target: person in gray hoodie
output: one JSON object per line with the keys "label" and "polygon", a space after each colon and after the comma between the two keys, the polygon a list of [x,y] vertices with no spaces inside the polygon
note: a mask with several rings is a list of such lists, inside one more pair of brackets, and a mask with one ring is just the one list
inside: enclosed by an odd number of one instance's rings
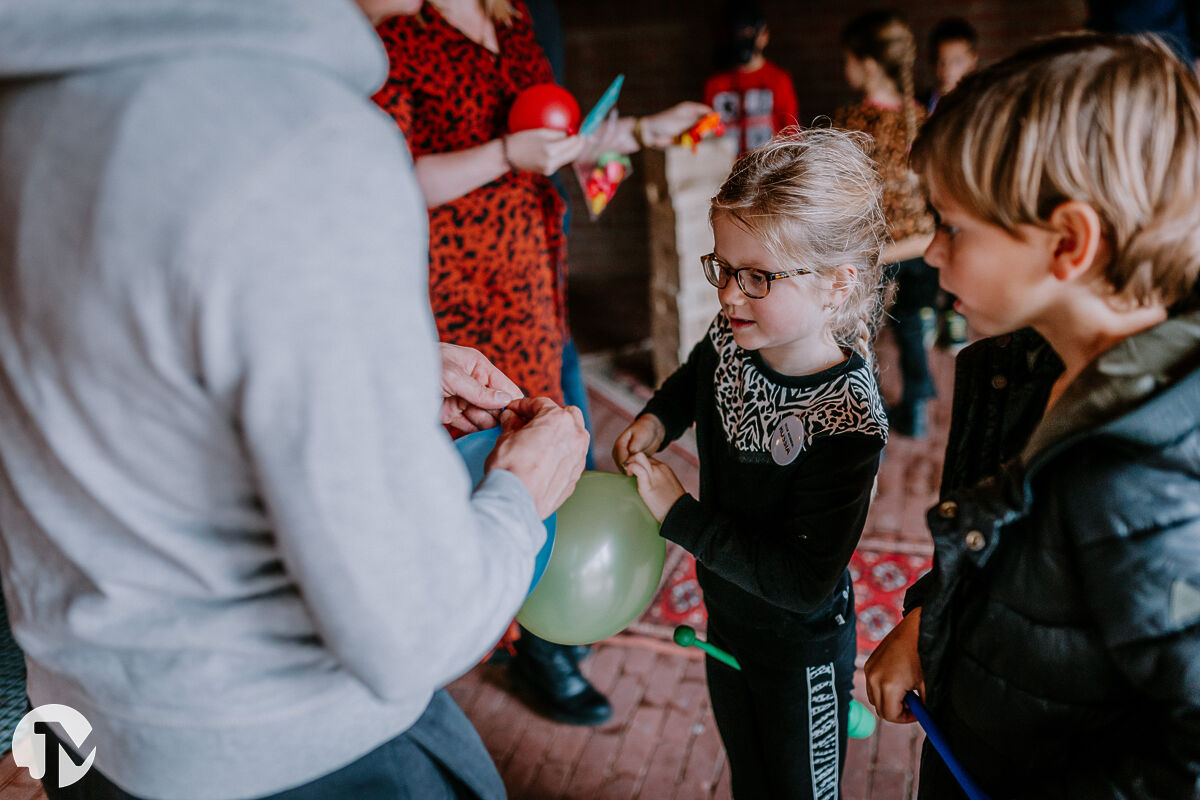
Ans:
{"label": "person in gray hoodie", "polygon": [[[6,0],[0,7],[0,459],[0,570],[13,633],[26,654],[30,703],[70,705],[93,726],[85,742],[66,742],[79,762],[92,751],[95,762],[80,782],[64,790],[47,774],[48,795],[213,800],[247,797],[503,797],[504,788],[477,735],[441,687],[471,668],[499,637],[524,598],[545,533],[541,521],[569,494],[581,471],[587,439],[578,411],[528,397],[504,406],[515,388],[472,350],[439,348],[427,296],[426,215],[402,136],[369,99],[387,72],[385,55],[366,17],[416,9],[414,0],[242,0]],[[496,413],[503,428],[484,479],[475,490],[441,422],[465,429],[491,424]]]}

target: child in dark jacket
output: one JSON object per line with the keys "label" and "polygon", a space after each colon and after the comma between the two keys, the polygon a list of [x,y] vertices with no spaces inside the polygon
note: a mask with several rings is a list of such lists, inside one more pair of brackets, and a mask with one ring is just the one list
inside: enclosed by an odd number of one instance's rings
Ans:
{"label": "child in dark jacket", "polygon": [[[1200,791],[1200,321],[1196,288],[1200,262],[1200,84],[1158,39],[1076,35],[1047,40],[971,77],[940,102],[914,146],[913,161],[940,219],[926,257],[975,330],[996,337],[964,355],[974,367],[959,376],[948,464],[984,478],[973,483],[948,475],[941,503],[928,514],[935,542],[934,571],[909,591],[907,616],[874,652],[866,667],[869,697],[886,720],[912,722],[902,696],[917,689],[968,773],[994,799],[1017,798],[1197,797]],[[920,798],[963,797],[938,756],[927,749],[922,760]]]}
{"label": "child in dark jacket", "polygon": [[[733,795],[742,798],[836,798],[845,752],[847,719],[855,662],[855,612],[847,564],[861,534],[887,430],[869,342],[881,310],[882,278],[880,251],[885,232],[878,177],[864,150],[866,136],[834,130],[810,130],[777,138],[741,158],[711,204],[715,251],[701,259],[708,278],[717,288],[722,311],[684,365],[669,378],[614,446],[614,460],[638,478],[638,490],[662,526],[662,535],[694,553],[709,615],[708,638],[740,661],[741,671],[709,658],[707,676],[715,717],[731,762]],[[687,495],[670,468],[650,457],[694,422],[700,458],[700,500]]]}

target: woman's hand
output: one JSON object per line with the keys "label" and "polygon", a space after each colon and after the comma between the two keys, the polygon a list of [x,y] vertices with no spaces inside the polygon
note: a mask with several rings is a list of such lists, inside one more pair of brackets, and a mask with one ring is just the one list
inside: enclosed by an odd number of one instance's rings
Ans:
{"label": "woman's hand", "polygon": [[701,103],[686,101],[654,114],[642,117],[640,131],[642,140],[646,146],[657,147],[664,147],[671,144],[676,137],[690,128],[713,109]]}
{"label": "woman's hand", "polygon": [[563,166],[577,160],[585,144],[584,136],[569,136],[561,131],[545,128],[521,131],[506,135],[502,141],[507,157],[508,162],[514,169],[534,172],[545,175],[551,175]]}
{"label": "woman's hand", "polygon": [[518,386],[476,349],[440,342],[442,366],[442,423],[460,431],[468,433],[496,426],[503,408],[523,395]]}
{"label": "woman's hand", "polygon": [[[618,117],[614,111],[588,138],[585,160],[593,160],[601,154],[610,151],[628,154],[638,151],[642,145],[653,147],[664,147],[673,143],[676,137],[691,127],[712,109],[704,104],[686,101],[658,113],[638,118],[630,116]],[[640,144],[633,131],[639,125]]]}
{"label": "woman's hand", "polygon": [[686,491],[671,468],[658,460],[650,458],[639,451],[629,458],[625,466],[626,471],[637,478],[638,492],[657,521],[661,523],[675,503]]}
{"label": "woman's hand", "polygon": [[923,699],[925,695],[924,679],[917,648],[921,608],[917,607],[908,613],[882,641],[867,660],[864,669],[868,699],[882,718],[893,723],[912,723],[915,719],[904,704],[904,695],[914,688]]}
{"label": "woman's hand", "polygon": [[617,467],[628,474],[626,463],[634,453],[652,454],[658,451],[665,437],[665,428],[660,420],[652,414],[642,414],[617,437],[613,447],[612,456]]}

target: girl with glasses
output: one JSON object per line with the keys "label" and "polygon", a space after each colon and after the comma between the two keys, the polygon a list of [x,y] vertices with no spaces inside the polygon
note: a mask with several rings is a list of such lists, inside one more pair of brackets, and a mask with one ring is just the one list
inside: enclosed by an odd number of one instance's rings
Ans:
{"label": "girl with glasses", "polygon": [[[860,134],[831,130],[812,130],[782,135],[740,159],[711,204],[715,251],[702,259],[704,271],[717,290],[722,309],[702,341],[615,442],[613,459],[638,479],[638,491],[662,526],[661,534],[694,554],[709,616],[708,638],[739,660],[740,671],[709,658],[706,671],[713,709],[731,764],[734,797],[836,798],[842,769],[856,648],[854,600],[847,565],[862,531],[887,430],[870,344],[882,307],[881,249],[885,236],[879,181]],[[700,461],[700,500],[688,495],[671,469],[651,456],[695,422]]]}

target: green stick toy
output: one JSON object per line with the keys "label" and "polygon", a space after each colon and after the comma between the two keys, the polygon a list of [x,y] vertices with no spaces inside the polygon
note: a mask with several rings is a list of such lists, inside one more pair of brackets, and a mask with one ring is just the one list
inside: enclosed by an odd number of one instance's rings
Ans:
{"label": "green stick toy", "polygon": [[[698,639],[695,631],[691,626],[681,625],[675,628],[673,638],[675,643],[683,647],[695,646],[713,658],[737,670],[741,669],[739,662],[732,655],[709,643]],[[852,699],[850,703],[847,735],[852,738],[867,738],[873,733],[876,723],[874,715],[857,700]]]}

